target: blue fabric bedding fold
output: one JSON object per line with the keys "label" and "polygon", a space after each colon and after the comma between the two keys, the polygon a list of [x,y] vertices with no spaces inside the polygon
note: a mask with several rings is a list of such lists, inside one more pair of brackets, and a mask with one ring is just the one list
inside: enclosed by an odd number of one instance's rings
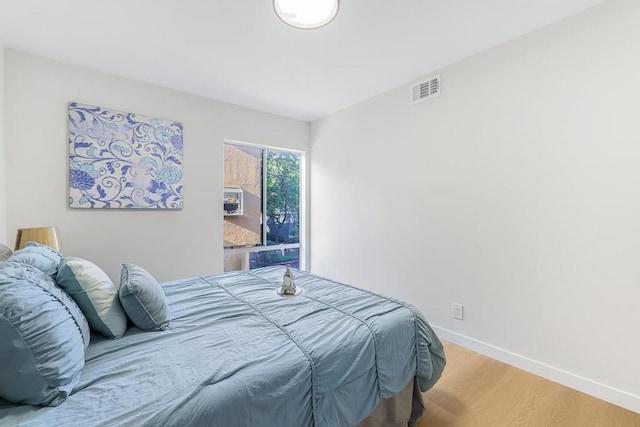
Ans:
{"label": "blue fabric bedding fold", "polygon": [[64,404],[53,409],[0,404],[0,424],[29,426],[72,425],[198,426],[327,427],[354,426],[372,412],[380,400],[398,393],[413,377],[417,377],[422,392],[428,390],[440,376],[445,363],[442,345],[423,317],[411,305],[299,271],[294,282],[306,290],[301,297],[282,298],[274,292],[282,283],[283,267],[268,268],[168,282],[162,285],[173,314],[172,326],[168,331],[144,332],[131,327],[121,339],[109,340],[94,336],[87,352],[85,368],[76,388]]}

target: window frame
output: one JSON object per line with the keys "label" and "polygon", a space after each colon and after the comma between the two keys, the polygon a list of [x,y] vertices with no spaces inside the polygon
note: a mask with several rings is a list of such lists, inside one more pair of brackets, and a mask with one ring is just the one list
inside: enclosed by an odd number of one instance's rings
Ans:
{"label": "window frame", "polygon": [[[308,217],[307,200],[307,153],[302,150],[286,148],[269,145],[253,143],[229,139],[224,139],[222,147],[222,165],[223,183],[224,181],[224,166],[225,158],[224,151],[226,145],[231,145],[251,148],[263,150],[262,169],[262,220],[261,234],[262,241],[261,245],[225,247],[223,246],[223,258],[229,255],[243,253],[252,253],[299,248],[299,261],[301,270],[306,270],[308,265],[307,243],[308,231],[307,223]],[[267,245],[266,216],[267,206],[266,171],[266,150],[293,153],[300,156],[299,207],[299,243],[292,243],[271,245]],[[224,215],[223,217],[223,228],[224,226]]]}

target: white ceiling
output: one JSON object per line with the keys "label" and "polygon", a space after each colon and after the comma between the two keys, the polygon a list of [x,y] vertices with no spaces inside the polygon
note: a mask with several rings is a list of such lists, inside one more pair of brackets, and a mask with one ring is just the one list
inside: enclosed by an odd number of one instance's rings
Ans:
{"label": "white ceiling", "polygon": [[274,14],[270,0],[0,0],[0,42],[9,47],[65,62],[297,119],[311,121],[394,87],[407,83],[442,67],[605,1],[591,0],[342,0],[339,16],[329,25],[319,30],[296,30],[285,25]]}

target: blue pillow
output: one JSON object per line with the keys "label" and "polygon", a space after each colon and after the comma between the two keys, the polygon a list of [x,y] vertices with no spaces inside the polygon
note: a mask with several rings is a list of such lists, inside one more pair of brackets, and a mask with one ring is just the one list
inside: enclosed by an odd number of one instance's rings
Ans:
{"label": "blue pillow", "polygon": [[15,251],[8,261],[24,263],[32,266],[38,269],[48,275],[53,276],[57,273],[59,264],[62,257],[60,253],[48,246],[29,241],[23,249]]}
{"label": "blue pillow", "polygon": [[119,296],[122,305],[127,315],[138,328],[149,331],[158,330],[164,330],[168,328],[171,316],[164,292],[158,282],[152,275],[142,268],[138,266],[130,264],[123,264],[121,274]]}
{"label": "blue pillow", "polygon": [[74,257],[63,257],[59,269],[56,279],[58,284],[78,305],[86,317],[91,328],[108,338],[119,338],[126,332],[127,324],[127,318],[118,299],[118,289],[103,270],[88,260]]}
{"label": "blue pillow", "polygon": [[84,364],[85,350],[89,343],[89,327],[79,308],[62,290],[58,288],[50,277],[32,266],[11,262],[2,262],[0,269],[0,397],[12,403],[48,406],[56,406],[63,402],[71,393],[81,374]]}

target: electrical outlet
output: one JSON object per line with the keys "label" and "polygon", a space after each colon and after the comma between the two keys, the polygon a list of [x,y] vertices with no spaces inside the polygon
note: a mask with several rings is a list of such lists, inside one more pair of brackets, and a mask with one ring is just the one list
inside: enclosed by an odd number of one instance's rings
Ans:
{"label": "electrical outlet", "polygon": [[452,303],[452,317],[456,319],[463,320],[463,305],[461,304],[456,303]]}

